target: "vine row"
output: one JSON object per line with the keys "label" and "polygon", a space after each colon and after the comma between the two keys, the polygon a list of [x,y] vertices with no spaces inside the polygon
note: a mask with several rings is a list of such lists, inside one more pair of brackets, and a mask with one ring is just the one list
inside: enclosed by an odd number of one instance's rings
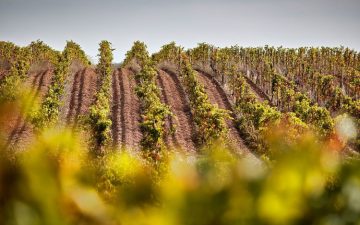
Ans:
{"label": "vine row", "polygon": [[111,43],[107,41],[102,41],[99,46],[99,54],[100,58],[97,67],[97,72],[100,76],[100,86],[98,91],[96,94],[94,103],[90,107],[89,112],[89,122],[91,129],[93,138],[95,142],[95,146],[96,150],[102,152],[104,148],[111,140],[111,128],[112,122],[110,119],[110,90],[111,84],[112,64],[113,56],[111,47]]}

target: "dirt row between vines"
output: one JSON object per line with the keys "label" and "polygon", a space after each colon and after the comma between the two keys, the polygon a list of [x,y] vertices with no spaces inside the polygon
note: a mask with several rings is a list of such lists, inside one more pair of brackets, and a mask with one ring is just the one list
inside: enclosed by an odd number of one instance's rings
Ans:
{"label": "dirt row between vines", "polygon": [[258,101],[263,102],[266,100],[270,105],[271,103],[271,102],[269,98],[261,89],[261,88],[254,83],[249,77],[245,76],[244,77],[246,81],[250,87],[253,94],[254,94]]}
{"label": "dirt row between vines", "polygon": [[[31,125],[26,116],[21,114],[21,112],[14,112],[7,122],[7,135],[8,133],[6,144],[6,148],[11,148],[17,146],[20,150],[26,143],[30,141],[33,136],[33,130]],[[51,69],[49,69],[38,72],[33,72],[29,73],[29,77],[25,83],[25,85],[31,89],[31,93],[30,93],[28,101],[30,106],[34,105],[37,99],[41,102],[41,98],[42,99],[46,93],[51,83],[51,79],[53,72]]]}
{"label": "dirt row between vines", "polygon": [[180,81],[176,75],[176,74],[170,72],[166,72],[163,70],[159,70],[157,78],[157,84],[161,91],[161,101],[169,106],[174,116],[166,121],[167,130],[171,130],[169,128],[173,127],[175,128],[174,132],[166,135],[166,143],[169,148],[180,148],[187,151],[195,151],[195,130],[192,116],[190,106],[186,98],[185,90],[182,87]]}
{"label": "dirt row between vines", "polygon": [[71,90],[71,94],[68,105],[68,109],[66,117],[66,122],[69,126],[71,124],[74,126],[76,126],[78,122],[79,116],[85,115],[89,112],[89,108],[94,100],[95,95],[97,87],[97,75],[94,69],[90,68],[85,68],[77,71],[74,76],[72,85]]}
{"label": "dirt row between vines", "polygon": [[[231,103],[229,101],[225,92],[219,84],[208,74],[197,70],[197,77],[200,83],[203,85],[211,103],[213,104],[217,104],[219,108],[228,110],[232,111]],[[229,142],[229,146],[237,150],[241,150],[245,154],[249,152],[249,150],[240,136],[233,119],[229,119],[226,121],[229,131],[228,136]],[[233,113],[229,114],[234,117]]]}
{"label": "dirt row between vines", "polygon": [[142,136],[140,129],[140,123],[141,119],[140,114],[140,103],[138,98],[135,92],[136,83],[134,73],[128,69],[122,68],[114,71],[112,78],[112,104],[111,108],[112,120],[112,135],[114,143],[114,146],[126,148],[138,149]]}

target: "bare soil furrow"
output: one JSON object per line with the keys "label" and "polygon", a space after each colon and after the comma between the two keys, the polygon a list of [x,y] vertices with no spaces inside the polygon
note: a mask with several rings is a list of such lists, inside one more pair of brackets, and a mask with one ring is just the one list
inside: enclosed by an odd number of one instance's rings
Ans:
{"label": "bare soil furrow", "polygon": [[82,115],[86,115],[89,111],[89,109],[91,105],[95,99],[96,90],[97,90],[98,77],[94,68],[85,68],[84,72],[81,79],[80,90],[79,100],[77,109],[76,114],[77,117]]}
{"label": "bare soil furrow", "polygon": [[112,97],[112,133],[113,141],[115,146],[118,146],[120,142],[119,141],[119,134],[122,132],[118,129],[120,129],[120,123],[119,118],[120,112],[119,101],[121,101],[120,96],[119,83],[118,78],[119,80],[118,70],[114,71],[112,78],[112,92],[113,90]]}
{"label": "bare soil furrow", "polygon": [[127,133],[128,129],[123,131],[130,135],[128,136],[126,144],[132,146],[138,146],[141,140],[142,136],[140,128],[141,115],[140,112],[140,103],[138,98],[136,95],[135,90],[136,84],[135,75],[132,71],[128,71],[124,70],[121,75],[123,76],[124,80],[123,85],[124,83],[124,95],[125,93],[124,100],[125,100],[124,105],[124,113],[125,123],[129,125],[130,129],[128,130],[131,131]]}
{"label": "bare soil furrow", "polygon": [[87,77],[89,76],[85,76],[86,70],[85,68],[81,74],[79,88],[77,100],[78,100],[77,103],[75,113],[75,123],[77,122],[77,118],[83,113],[84,99],[85,92],[84,87],[85,84],[86,86]]}
{"label": "bare soil furrow", "polygon": [[174,132],[172,132],[173,129],[171,128],[174,128],[174,123],[173,119],[176,115],[176,114],[169,103],[168,95],[166,94],[169,92],[166,92],[164,82],[162,75],[163,71],[159,71],[161,72],[158,72],[157,80],[156,82],[158,87],[160,87],[160,98],[161,102],[166,104],[166,105],[170,106],[172,113],[173,111],[174,116],[172,117],[168,117],[165,122],[165,130],[170,132],[166,134],[165,135],[165,140],[167,147],[172,148],[178,147],[179,145],[177,138]]}
{"label": "bare soil furrow", "polygon": [[268,96],[262,91],[260,87],[255,84],[251,79],[246,76],[244,76],[244,77],[246,81],[249,85],[250,86],[252,91],[260,102],[262,102],[266,100],[271,104],[271,102]]}
{"label": "bare soil furrow", "polygon": [[87,113],[95,95],[97,82],[97,76],[94,70],[90,68],[84,68],[75,73],[71,92],[71,96],[69,104],[69,108],[67,116],[67,123],[73,125],[73,127],[76,127],[78,123],[79,117]]}
{"label": "bare soil furrow", "polygon": [[[236,117],[235,116],[232,111],[231,103],[230,103],[225,92],[219,84],[208,74],[201,71],[197,71],[198,76],[198,80],[204,85],[205,89],[211,103],[213,104],[217,104],[219,108],[225,109],[230,111],[232,117]],[[230,147],[238,150],[239,149],[246,153],[249,151],[247,147],[240,136],[239,132],[236,128],[235,123],[233,119],[226,120],[229,131],[228,136]]]}
{"label": "bare soil furrow", "polygon": [[136,95],[135,90],[136,84],[133,72],[131,70],[122,68],[115,72],[113,78],[113,88],[112,119],[113,123],[112,132],[114,141],[114,145],[121,147],[128,148],[138,149],[141,138],[140,123],[141,120],[140,115],[140,103]]}
{"label": "bare soil furrow", "polygon": [[[120,115],[121,133],[121,143],[126,143],[126,135],[125,128],[126,130],[125,123],[125,115],[124,111],[125,107],[125,92],[124,77],[122,74],[121,70],[119,74],[118,72],[118,86],[120,89],[120,107],[121,111]],[[125,147],[124,145],[123,147]]]}
{"label": "bare soil furrow", "polygon": [[165,103],[170,106],[171,110],[174,115],[174,117],[168,120],[167,123],[168,128],[175,127],[175,132],[167,135],[167,141],[170,147],[181,148],[185,150],[191,151],[195,151],[196,147],[194,141],[195,129],[193,120],[190,109],[189,103],[186,98],[186,94],[184,90],[181,85],[180,81],[176,75],[170,71],[160,70],[158,73],[158,86],[162,89],[161,94],[161,100]]}
{"label": "bare soil furrow", "polygon": [[80,78],[84,71],[80,70],[75,74],[71,91],[71,96],[69,106],[69,108],[66,120],[67,120],[67,124],[70,124],[72,121],[73,123],[74,115],[76,110],[74,109],[76,108],[78,99],[77,100],[79,93],[79,88]]}
{"label": "bare soil furrow", "polygon": [[[39,73],[37,74],[33,80],[31,84],[32,84],[32,91],[30,99],[30,104],[33,105],[40,92],[42,87],[44,83],[44,79],[47,72],[48,71],[43,71],[45,72]],[[9,139],[10,142],[17,143],[21,137],[21,135],[26,129],[27,123],[26,118],[23,118],[23,115],[19,115],[19,119],[17,120],[17,124],[10,134]]]}
{"label": "bare soil furrow", "polygon": [[[31,125],[29,122],[27,117],[19,112],[16,119],[16,123],[9,122],[10,129],[9,130],[9,134],[7,139],[6,148],[8,148],[17,145],[21,142],[25,142],[30,139],[33,134]],[[48,69],[48,70],[40,72],[34,73],[29,74],[29,79],[24,83],[29,86],[33,90],[30,94],[29,104],[31,105],[35,104],[36,99],[42,99],[46,92],[51,82],[52,71]]]}

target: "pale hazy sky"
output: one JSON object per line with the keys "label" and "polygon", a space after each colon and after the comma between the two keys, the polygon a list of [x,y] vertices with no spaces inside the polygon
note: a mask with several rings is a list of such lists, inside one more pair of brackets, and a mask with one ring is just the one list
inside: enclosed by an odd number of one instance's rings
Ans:
{"label": "pale hazy sky", "polygon": [[196,46],[198,42],[207,42],[221,47],[237,44],[241,46],[258,46],[269,45],[290,47],[309,46],[345,46],[360,51],[360,0],[221,0],[152,0],[136,0],[126,1],[104,0],[100,1],[90,0],[0,0],[0,40],[11,41],[20,45],[26,45],[35,40],[40,39],[56,49],[62,50],[66,40],[73,40],[81,45],[88,55],[95,57],[97,53],[98,44],[103,38],[113,43],[115,59],[116,63],[122,60],[126,51],[130,49],[133,41],[140,40],[146,43],[150,52],[155,52],[164,44],[174,41],[187,48]]}

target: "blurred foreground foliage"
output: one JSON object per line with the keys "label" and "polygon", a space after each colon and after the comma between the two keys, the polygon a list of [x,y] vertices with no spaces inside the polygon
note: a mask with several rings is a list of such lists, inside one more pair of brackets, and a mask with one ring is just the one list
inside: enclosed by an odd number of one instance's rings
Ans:
{"label": "blurred foreground foliage", "polygon": [[[354,157],[345,159],[339,151],[341,144],[336,138],[326,142],[320,142],[312,134],[305,134],[292,143],[283,143],[282,138],[287,129],[270,129],[272,134],[267,137],[273,158],[266,162],[255,161],[247,157],[240,158],[230,153],[222,143],[216,143],[199,154],[183,153],[175,151],[167,151],[161,163],[156,166],[136,152],[130,151],[111,151],[101,156],[93,155],[70,129],[48,129],[39,134],[25,152],[9,152],[2,147],[0,151],[0,224],[47,224],[135,224],[163,225],[174,224],[293,224],[360,224],[360,160]],[[0,120],[5,120],[15,103],[0,103]]]}

